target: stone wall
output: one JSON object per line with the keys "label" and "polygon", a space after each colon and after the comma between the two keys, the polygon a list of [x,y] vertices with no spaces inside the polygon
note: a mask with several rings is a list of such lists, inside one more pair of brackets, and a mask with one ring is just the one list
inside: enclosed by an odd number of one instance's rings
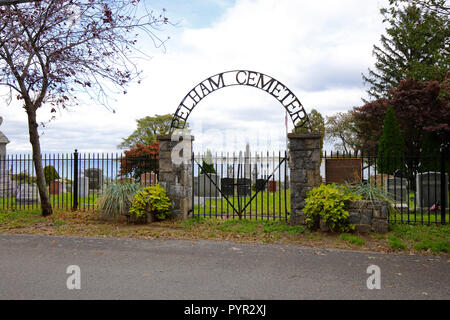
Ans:
{"label": "stone wall", "polygon": [[290,179],[291,201],[291,212],[290,223],[294,225],[300,225],[305,223],[305,216],[303,212],[305,205],[305,199],[308,191],[318,186],[322,183],[320,175],[320,166],[321,162],[320,151],[320,146],[321,134],[289,134],[289,157]]}
{"label": "stone wall", "polygon": [[[172,202],[172,217],[176,219],[186,219],[192,207],[192,170],[191,155],[193,136],[181,136],[173,140],[171,135],[162,135],[157,137],[159,142],[159,182],[166,190],[168,196]],[[179,161],[182,157],[186,161]],[[185,148],[180,148],[182,144]],[[173,159],[174,156],[178,159]]]}
{"label": "stone wall", "polygon": [[388,204],[383,201],[379,201],[361,200],[359,201],[354,201],[350,203],[349,208],[350,217],[349,219],[350,223],[354,224],[356,228],[355,231],[362,233],[374,232],[377,233],[388,233],[388,225],[387,221],[388,211]]}

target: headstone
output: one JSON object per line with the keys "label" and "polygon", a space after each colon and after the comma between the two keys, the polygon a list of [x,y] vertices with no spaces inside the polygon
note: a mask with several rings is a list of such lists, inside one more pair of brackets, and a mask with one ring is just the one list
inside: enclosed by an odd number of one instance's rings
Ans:
{"label": "headstone", "polygon": [[21,184],[17,193],[16,197],[16,201],[22,204],[31,204],[40,203],[40,197],[38,187],[36,184]]}
{"label": "headstone", "polygon": [[247,196],[251,195],[251,180],[246,178],[241,178],[237,179],[237,190],[238,196]]}
{"label": "headstone", "polygon": [[104,181],[103,170],[98,168],[89,168],[84,171],[84,177],[88,178],[89,180],[89,189],[94,190],[99,190],[103,184]]}
{"label": "headstone", "polygon": [[244,154],[244,166],[243,171],[244,169],[244,175],[246,179],[251,179],[251,159],[250,146],[248,142],[246,145],[246,150]]}
{"label": "headstone", "polygon": [[156,185],[158,183],[157,174],[153,172],[147,172],[149,173],[145,173],[141,174],[140,178],[141,186],[144,187]]}
{"label": "headstone", "polygon": [[258,176],[257,169],[257,168],[255,165],[252,170],[252,178],[251,176],[252,181],[256,181]]}
{"label": "headstone", "polygon": [[78,180],[78,196],[81,197],[88,197],[89,193],[89,178],[84,177],[80,177]]}
{"label": "headstone", "polygon": [[[417,194],[417,205],[420,207],[429,208],[433,206],[436,202],[441,202],[441,172],[426,172],[424,173],[417,174],[416,180]],[[446,203],[446,207],[448,207],[449,200],[448,195],[448,174],[445,174],[445,179],[446,183],[445,185]]]}
{"label": "headstone", "polygon": [[68,181],[63,181],[65,182],[62,185],[62,193],[71,193],[73,192],[73,188],[71,183],[66,182]]}
{"label": "headstone", "polygon": [[62,185],[61,180],[54,180],[49,182],[49,193],[52,195],[57,195],[61,193],[62,193]]}
{"label": "headstone", "polygon": [[221,188],[221,181],[220,177],[216,174],[214,174],[208,173],[209,177],[205,174],[201,174],[197,177],[194,179],[198,179],[198,187],[193,191],[196,191],[198,196],[205,197],[221,197],[221,193],[217,190]]}
{"label": "headstone", "polygon": [[384,189],[385,191],[392,199],[393,200],[397,202],[406,203],[408,202],[407,193],[407,186],[408,182],[407,179],[403,178],[399,178],[395,177],[396,178],[389,178],[387,179],[385,184],[384,185]]}
{"label": "headstone", "polygon": [[265,190],[266,188],[266,180],[264,179],[256,179],[256,192],[260,192]]}
{"label": "headstone", "polygon": [[387,179],[391,179],[395,177],[393,175],[381,174],[377,174],[375,175],[371,175],[369,180],[371,185],[376,186],[383,186],[386,184],[387,180]]}
{"label": "headstone", "polygon": [[276,181],[272,181],[272,180],[268,182],[268,186],[269,192],[276,192],[277,190],[277,183]]}
{"label": "headstone", "polygon": [[229,164],[227,164],[227,178],[233,178],[234,176],[234,166]]}
{"label": "headstone", "polygon": [[222,193],[226,196],[234,196],[235,185],[234,184],[234,179],[232,178],[222,178],[221,181],[221,189]]}

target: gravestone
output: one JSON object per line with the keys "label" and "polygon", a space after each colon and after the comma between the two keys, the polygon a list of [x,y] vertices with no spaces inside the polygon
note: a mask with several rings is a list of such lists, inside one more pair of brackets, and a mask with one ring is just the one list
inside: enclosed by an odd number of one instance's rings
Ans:
{"label": "gravestone", "polygon": [[153,172],[149,172],[141,174],[140,178],[141,186],[144,187],[156,185],[158,182],[157,178],[157,174]]}
{"label": "gravestone", "polygon": [[103,170],[98,168],[89,168],[84,171],[84,177],[88,178],[89,180],[89,189],[94,190],[100,190],[104,182]]}
{"label": "gravestone", "polygon": [[89,178],[85,177],[80,177],[78,180],[78,197],[88,197],[89,193]]}
{"label": "gravestone", "polygon": [[391,179],[395,177],[393,175],[383,174],[377,174],[375,175],[370,175],[370,179],[369,180],[371,185],[376,186],[384,186],[386,183],[387,179]]}
{"label": "gravestone", "polygon": [[406,203],[408,202],[407,193],[407,186],[408,182],[407,179],[403,178],[387,178],[384,187],[385,191],[391,198],[397,202]]}
{"label": "gravestone", "polygon": [[237,179],[237,188],[238,196],[247,196],[251,195],[251,180],[246,178],[241,178]]}
{"label": "gravestone", "polygon": [[268,186],[269,192],[276,192],[277,190],[277,182],[272,180],[268,182]]}
{"label": "gravestone", "polygon": [[[8,164],[6,158],[6,145],[10,142],[6,136],[0,131],[0,198],[7,198],[11,197],[15,195],[17,190],[15,181],[11,181],[8,168]],[[3,117],[0,117],[0,126],[3,121]]]}
{"label": "gravestone", "polygon": [[[417,192],[417,204],[419,207],[428,208],[432,207],[437,201],[441,202],[441,172],[426,172],[424,173],[417,174],[416,180]],[[445,178],[446,184],[445,183],[446,191],[446,207],[448,207],[449,200],[448,197],[448,174],[445,174]]]}
{"label": "gravestone", "polygon": [[210,178],[205,174],[201,174],[197,177],[194,179],[198,179],[198,185],[194,191],[198,194],[194,194],[203,197],[220,197],[221,195],[218,189],[222,188],[221,187],[221,181],[220,177],[216,174],[210,174],[212,173],[208,174]]}
{"label": "gravestone", "polygon": [[222,193],[226,196],[234,196],[235,185],[234,184],[234,179],[232,178],[222,178],[221,181],[221,189]]}
{"label": "gravestone", "polygon": [[40,203],[40,197],[38,187],[36,184],[21,184],[17,193],[16,197],[16,201],[22,204],[35,204]]}
{"label": "gravestone", "polygon": [[62,185],[61,180],[54,180],[49,182],[49,191],[50,195],[59,195],[61,192],[62,194]]}
{"label": "gravestone", "polygon": [[266,180],[264,179],[257,179],[256,182],[256,192],[258,192],[265,191],[266,187]]}
{"label": "gravestone", "polygon": [[247,143],[246,146],[246,150],[244,154],[244,166],[243,171],[244,169],[244,175],[246,179],[251,179],[251,172],[252,174],[251,165],[251,155],[249,143]]}
{"label": "gravestone", "polygon": [[61,184],[62,182],[62,193],[72,193],[73,191],[73,189],[72,184],[66,181],[62,181]]}

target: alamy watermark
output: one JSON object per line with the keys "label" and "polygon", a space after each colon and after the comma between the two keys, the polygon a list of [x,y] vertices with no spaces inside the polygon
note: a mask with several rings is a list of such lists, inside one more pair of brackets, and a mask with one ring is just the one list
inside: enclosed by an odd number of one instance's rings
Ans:
{"label": "alamy watermark", "polygon": [[81,288],[81,270],[79,266],[77,265],[69,265],[66,270],[66,274],[70,274],[70,275],[67,279],[66,283],[67,289],[72,290],[77,289],[75,290],[80,290]]}
{"label": "alamy watermark", "polygon": [[[172,150],[171,154],[171,158],[173,163],[178,166],[182,164],[190,165],[191,161],[192,147],[192,137],[190,131],[187,129],[175,129],[171,137],[171,141],[178,142]],[[181,142],[180,140],[181,137]]]}
{"label": "alamy watermark", "polygon": [[367,268],[367,274],[371,274],[368,278],[366,282],[367,287],[370,291],[375,289],[380,290],[381,288],[381,270],[379,266],[375,265],[372,265]]}

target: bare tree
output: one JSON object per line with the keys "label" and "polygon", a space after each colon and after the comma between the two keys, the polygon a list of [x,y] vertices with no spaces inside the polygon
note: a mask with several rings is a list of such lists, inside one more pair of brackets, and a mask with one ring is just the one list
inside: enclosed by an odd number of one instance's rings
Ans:
{"label": "bare tree", "polygon": [[38,1],[36,0],[0,0],[0,5],[9,5],[22,3],[31,2]]}
{"label": "bare tree", "polygon": [[5,86],[9,89],[7,96],[9,101],[16,99],[23,101],[23,106],[28,117],[29,136],[41,202],[42,214],[46,216],[53,213],[44,179],[36,114],[39,109],[47,105],[53,114],[59,108],[63,109],[78,105],[83,97],[88,97],[108,107],[108,98],[113,93],[126,92],[125,88],[131,81],[139,79],[139,71],[130,56],[134,53],[142,53],[136,46],[138,38],[145,35],[150,36],[156,46],[165,45],[157,36],[159,28],[168,22],[163,10],[162,14],[155,14],[145,6],[145,1],[135,0],[45,0],[29,3],[15,4],[8,6],[0,6],[0,85]]}
{"label": "bare tree", "polygon": [[359,143],[357,137],[357,133],[353,117],[353,112],[351,110],[345,113],[338,113],[332,116],[327,116],[325,125],[326,135],[326,140],[330,142],[335,142],[334,146],[337,151],[341,151],[347,154],[349,153],[356,152],[360,150]]}

